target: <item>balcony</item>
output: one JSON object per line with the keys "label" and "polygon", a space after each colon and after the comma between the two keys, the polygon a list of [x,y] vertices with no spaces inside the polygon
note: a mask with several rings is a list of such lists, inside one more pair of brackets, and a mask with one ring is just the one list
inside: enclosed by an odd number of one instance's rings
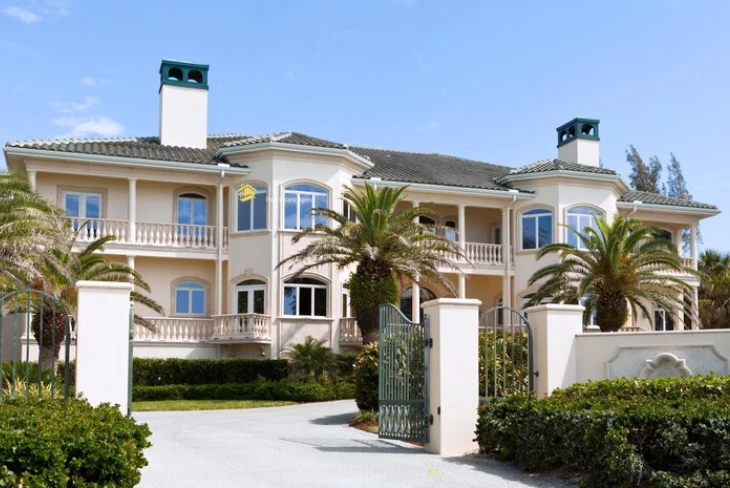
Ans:
{"label": "balcony", "polygon": [[208,318],[177,318],[163,317],[147,318],[155,327],[154,332],[138,324],[134,324],[134,339],[139,342],[182,343],[198,343],[202,342],[227,344],[238,343],[271,343],[270,317],[265,315],[251,314],[235,314],[233,315],[219,315]]}
{"label": "balcony", "polygon": [[504,266],[504,253],[503,246],[499,244],[465,242],[465,255],[467,259],[475,265],[498,266]]}
{"label": "balcony", "polygon": [[362,335],[355,318],[341,318],[339,322],[339,336],[338,340],[341,345],[347,345],[358,346],[362,345]]}
{"label": "balcony", "polygon": [[[129,221],[114,219],[83,219],[67,217],[77,233],[77,242],[87,243],[106,236],[112,236],[116,238],[113,244],[120,244],[154,248],[178,249],[215,250],[217,246],[217,234],[215,226],[191,225],[167,223],[136,222],[134,240],[129,237]],[[228,227],[223,229],[223,249],[227,249],[228,241]]]}

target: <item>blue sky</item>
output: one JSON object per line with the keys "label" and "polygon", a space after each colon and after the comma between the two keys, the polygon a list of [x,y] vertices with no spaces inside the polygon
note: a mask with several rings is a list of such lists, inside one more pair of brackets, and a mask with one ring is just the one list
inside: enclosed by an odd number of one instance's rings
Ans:
{"label": "blue sky", "polygon": [[[625,148],[634,143],[646,160],[655,153],[666,164],[672,151],[678,156],[695,199],[730,210],[730,166],[725,142],[730,131],[730,28],[730,1],[655,0],[590,2],[417,0],[321,1],[162,1],[0,0],[0,141],[63,136],[86,137],[156,135],[158,128],[158,67],[163,57],[210,64],[209,132],[214,133],[242,132],[254,134],[292,130],[351,144],[453,154],[516,167],[557,154],[555,128],[575,116],[601,118],[601,155],[604,165],[628,176]],[[704,246],[730,252],[730,213],[703,222]]]}

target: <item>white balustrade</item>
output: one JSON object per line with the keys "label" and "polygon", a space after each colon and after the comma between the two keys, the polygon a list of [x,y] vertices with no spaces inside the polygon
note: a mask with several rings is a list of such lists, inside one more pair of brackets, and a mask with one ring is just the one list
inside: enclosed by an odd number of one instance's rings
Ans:
{"label": "white balustrade", "polygon": [[171,247],[182,247],[204,249],[214,249],[216,246],[216,231],[215,226],[191,225],[166,223],[136,222],[136,243],[140,245]]}
{"label": "white balustrade", "polygon": [[72,227],[76,233],[78,242],[84,242],[88,243],[103,237],[112,236],[116,237],[115,242],[126,242],[127,238],[128,223],[126,220],[106,219],[95,219],[71,217],[66,217],[71,223]]}
{"label": "white balustrade", "polygon": [[684,267],[692,269],[693,267],[693,258],[691,257],[683,257],[682,260],[682,264]]}
{"label": "white balustrade", "polygon": [[216,340],[228,340],[232,339],[237,340],[243,339],[264,340],[271,340],[270,327],[270,318],[268,315],[256,314],[229,314],[227,315],[218,315],[212,316],[215,322],[214,333],[212,338]]}
{"label": "white balustrade", "polygon": [[466,242],[465,253],[467,259],[474,264],[499,265],[504,265],[503,254],[503,246],[498,244],[491,244]]}
{"label": "white balustrade", "polygon": [[339,322],[340,327],[339,330],[339,343],[362,343],[362,335],[359,326],[358,326],[355,318],[341,318]]}
{"label": "white balustrade", "polygon": [[214,320],[207,318],[181,318],[160,317],[156,318],[147,318],[147,320],[153,324],[155,330],[153,331],[139,324],[134,324],[134,337],[135,341],[163,342],[199,342],[209,340],[213,334],[214,328]]}

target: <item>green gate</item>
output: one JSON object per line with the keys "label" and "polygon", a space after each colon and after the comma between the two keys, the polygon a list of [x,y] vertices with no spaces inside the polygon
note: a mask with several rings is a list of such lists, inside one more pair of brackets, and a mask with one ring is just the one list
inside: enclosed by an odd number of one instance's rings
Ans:
{"label": "green gate", "polygon": [[71,381],[70,360],[70,347],[72,340],[73,319],[68,315],[64,306],[55,298],[41,291],[28,289],[11,292],[0,297],[0,402],[7,399],[22,397],[51,398],[69,400]]}
{"label": "green gate", "polygon": [[495,307],[482,314],[480,321],[479,369],[480,373],[480,399],[485,400],[497,397],[505,397],[534,391],[534,377],[538,375],[534,371],[533,340],[531,327],[525,315],[509,307]]}
{"label": "green gate", "polygon": [[382,438],[410,441],[427,442],[429,421],[428,408],[428,359],[431,342],[428,329],[428,316],[424,316],[422,324],[410,321],[392,303],[380,306],[379,325],[379,422],[378,435]]}

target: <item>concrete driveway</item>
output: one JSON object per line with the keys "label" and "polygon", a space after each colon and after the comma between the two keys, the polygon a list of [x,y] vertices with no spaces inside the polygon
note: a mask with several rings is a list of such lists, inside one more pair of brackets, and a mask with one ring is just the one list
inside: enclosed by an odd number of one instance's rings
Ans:
{"label": "concrete driveway", "polygon": [[397,442],[379,440],[377,436],[348,427],[345,422],[357,411],[353,401],[334,402],[258,409],[188,412],[155,412],[134,414],[137,420],[148,423],[153,433],[151,440],[153,446],[145,452],[150,465],[142,471],[141,488],[338,487],[387,487],[391,488],[436,487],[484,488],[497,487],[537,487],[554,488],[566,486],[551,478],[532,476],[494,461],[476,457],[446,458],[426,453],[420,448]]}

